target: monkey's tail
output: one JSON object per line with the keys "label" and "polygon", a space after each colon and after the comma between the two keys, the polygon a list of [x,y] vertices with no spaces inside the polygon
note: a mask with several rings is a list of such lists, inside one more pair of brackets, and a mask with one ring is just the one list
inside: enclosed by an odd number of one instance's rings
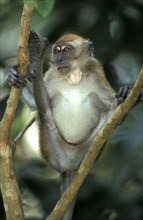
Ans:
{"label": "monkey's tail", "polygon": [[[71,182],[75,174],[75,172],[65,172],[61,174],[61,185],[60,189],[62,195],[64,192]],[[67,210],[62,220],[71,220],[73,215],[73,212],[76,200],[76,196],[74,199]]]}

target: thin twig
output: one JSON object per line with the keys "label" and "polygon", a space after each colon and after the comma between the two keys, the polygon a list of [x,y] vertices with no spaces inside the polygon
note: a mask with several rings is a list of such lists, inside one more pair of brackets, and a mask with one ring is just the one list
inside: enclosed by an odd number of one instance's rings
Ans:
{"label": "thin twig", "polygon": [[27,130],[35,121],[36,120],[36,116],[35,116],[31,119],[30,120],[24,127],[17,136],[14,140],[15,145],[17,145],[19,141],[20,141]]}

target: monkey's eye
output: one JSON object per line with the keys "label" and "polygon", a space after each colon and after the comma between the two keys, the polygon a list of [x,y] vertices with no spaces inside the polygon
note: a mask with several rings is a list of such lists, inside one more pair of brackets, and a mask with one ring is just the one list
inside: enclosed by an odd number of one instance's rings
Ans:
{"label": "monkey's eye", "polygon": [[58,46],[54,48],[54,54],[59,54],[57,53],[61,52],[61,48],[62,47]]}
{"label": "monkey's eye", "polygon": [[67,52],[71,50],[71,48],[66,46],[63,46],[62,51]]}

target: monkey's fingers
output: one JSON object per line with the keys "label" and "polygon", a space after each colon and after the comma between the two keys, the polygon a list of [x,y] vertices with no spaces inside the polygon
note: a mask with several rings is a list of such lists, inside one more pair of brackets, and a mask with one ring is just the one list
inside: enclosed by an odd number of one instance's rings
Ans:
{"label": "monkey's fingers", "polygon": [[[120,88],[118,92],[117,92],[115,96],[116,96],[117,99],[119,104],[121,103],[126,99],[130,92],[132,88],[132,86],[124,86]],[[142,101],[143,101],[143,93],[141,93],[138,98],[137,101],[137,103],[136,104]]]}
{"label": "monkey's fingers", "polygon": [[6,81],[7,79],[8,84],[11,86],[13,86],[20,89],[21,88],[22,88],[26,85],[27,81],[26,81],[24,76],[18,73],[17,68],[19,65],[14,65],[14,66],[9,68],[6,70],[7,76]]}
{"label": "monkey's fingers", "polygon": [[118,103],[122,103],[127,97],[131,90],[131,86],[122,86],[124,87],[120,87],[119,91],[116,93],[115,97],[117,98],[118,102]]}
{"label": "monkey's fingers", "polygon": [[120,97],[121,97],[125,99],[128,95],[130,92],[132,87],[130,86],[125,86],[120,88],[118,94],[117,92],[119,98]]}

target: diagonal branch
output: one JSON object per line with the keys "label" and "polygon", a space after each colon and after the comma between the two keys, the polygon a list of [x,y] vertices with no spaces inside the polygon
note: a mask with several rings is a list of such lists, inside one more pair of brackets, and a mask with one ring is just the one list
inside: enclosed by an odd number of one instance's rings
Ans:
{"label": "diagonal branch", "polygon": [[31,121],[28,121],[24,128],[23,128],[14,140],[14,143],[16,146],[21,139],[29,127],[35,122],[36,118],[35,116],[31,119],[29,120]]}
{"label": "diagonal branch", "polygon": [[108,120],[107,121],[103,128],[99,131],[89,149],[77,172],[72,182],[65,192],[61,198],[57,203],[55,207],[51,213],[48,218],[48,220],[60,220],[63,216],[65,212],[76,195],[80,187],[87,175],[89,171],[92,167],[100,152],[104,144],[115,129],[121,120],[129,111],[132,108],[136,101],[142,89],[143,85],[143,68],[142,68],[132,90],[123,104],[119,105]]}

